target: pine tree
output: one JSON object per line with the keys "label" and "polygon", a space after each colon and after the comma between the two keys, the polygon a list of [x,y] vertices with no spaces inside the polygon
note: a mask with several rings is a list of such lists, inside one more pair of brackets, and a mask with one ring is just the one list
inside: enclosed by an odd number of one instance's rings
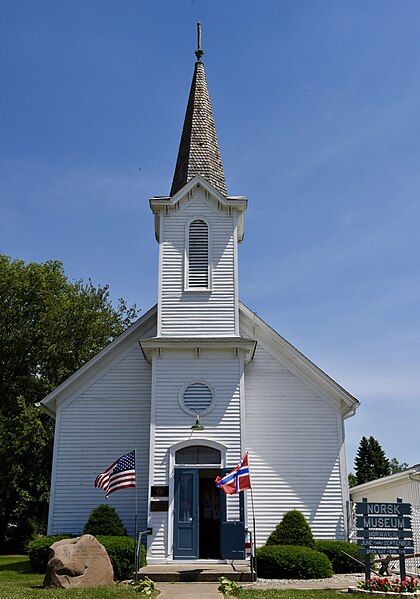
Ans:
{"label": "pine tree", "polygon": [[380,444],[375,438],[371,436],[367,438],[363,436],[360,442],[355,461],[355,471],[357,480],[357,484],[363,484],[370,481],[387,476],[391,473],[390,464]]}
{"label": "pine tree", "polygon": [[393,457],[390,461],[390,466],[391,474],[393,474],[401,472],[409,468],[409,464],[405,462],[399,462],[397,458]]}

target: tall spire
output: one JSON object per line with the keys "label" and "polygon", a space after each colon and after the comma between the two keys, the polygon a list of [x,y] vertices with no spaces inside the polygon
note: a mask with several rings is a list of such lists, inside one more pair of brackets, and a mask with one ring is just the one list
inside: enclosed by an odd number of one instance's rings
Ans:
{"label": "tall spire", "polygon": [[201,25],[197,22],[197,48],[195,52],[197,59],[195,67],[186,112],[172,185],[170,195],[172,196],[176,193],[190,180],[195,176],[200,174],[223,195],[227,197],[227,190],[216,132],[202,58],[204,53],[201,46]]}

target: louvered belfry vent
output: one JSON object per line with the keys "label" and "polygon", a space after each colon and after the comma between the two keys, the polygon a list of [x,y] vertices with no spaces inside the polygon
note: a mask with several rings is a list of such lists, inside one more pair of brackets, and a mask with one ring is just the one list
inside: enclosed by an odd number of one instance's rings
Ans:
{"label": "louvered belfry vent", "polygon": [[188,287],[193,288],[209,288],[209,233],[207,224],[203,220],[197,219],[189,225],[188,246]]}
{"label": "louvered belfry vent", "polygon": [[213,399],[211,390],[203,383],[193,383],[186,388],[183,395],[183,402],[186,409],[195,415],[205,413],[209,408]]}

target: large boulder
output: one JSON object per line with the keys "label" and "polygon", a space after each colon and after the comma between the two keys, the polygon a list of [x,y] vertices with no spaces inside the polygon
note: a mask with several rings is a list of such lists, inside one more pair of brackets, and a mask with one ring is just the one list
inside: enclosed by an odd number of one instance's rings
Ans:
{"label": "large boulder", "polygon": [[114,578],[113,568],[109,557],[104,547],[94,536],[87,534],[76,538],[64,539],[53,543],[50,548],[50,556],[43,584],[44,587],[70,588],[89,587],[95,587],[112,583]]}

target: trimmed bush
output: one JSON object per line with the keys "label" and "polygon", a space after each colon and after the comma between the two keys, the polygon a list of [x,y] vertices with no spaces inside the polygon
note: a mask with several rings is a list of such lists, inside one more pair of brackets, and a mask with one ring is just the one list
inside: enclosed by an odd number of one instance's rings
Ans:
{"label": "trimmed bush", "polygon": [[300,579],[329,578],[334,574],[329,559],[323,554],[308,547],[287,545],[272,545],[256,549],[258,575],[263,578],[284,579]]}
{"label": "trimmed bush", "polygon": [[291,510],[284,515],[282,520],[270,535],[265,545],[282,545],[305,546],[311,548],[315,548],[315,541],[311,529],[304,516],[299,510]]}
{"label": "trimmed bush", "polygon": [[115,508],[106,504],[102,504],[92,510],[84,527],[83,534],[90,534],[94,536],[102,535],[105,536],[126,536],[127,532]]}
{"label": "trimmed bush", "polygon": [[28,553],[32,572],[43,574],[46,572],[47,565],[49,557],[49,547],[55,542],[62,539],[70,538],[70,535],[56,535],[52,536],[39,536],[28,544]]}
{"label": "trimmed bush", "polygon": [[[121,580],[130,579],[133,577],[134,567],[134,562],[136,542],[133,538],[126,536],[119,537],[107,536],[98,536],[97,538],[99,542],[103,544],[111,560],[114,570],[114,576],[116,580]],[[146,549],[141,545],[140,562],[140,568],[146,565]]]}
{"label": "trimmed bush", "polygon": [[331,562],[334,573],[349,573],[364,572],[364,566],[358,563],[346,555],[346,553],[363,562],[364,558],[357,544],[343,541],[333,540],[317,540],[315,543],[315,549],[328,557]]}
{"label": "trimmed bush", "polygon": [[[132,577],[133,573],[135,549],[135,540],[127,536],[118,537],[114,536],[98,536],[97,539],[105,548],[111,560],[114,570],[114,575],[117,580],[127,579]],[[56,535],[54,536],[46,536],[40,537],[31,542],[28,546],[31,568],[33,572],[45,574],[49,557],[49,548],[55,542],[62,539],[70,538],[70,535]],[[141,549],[140,562],[141,567],[146,564],[146,550],[142,545]]]}

